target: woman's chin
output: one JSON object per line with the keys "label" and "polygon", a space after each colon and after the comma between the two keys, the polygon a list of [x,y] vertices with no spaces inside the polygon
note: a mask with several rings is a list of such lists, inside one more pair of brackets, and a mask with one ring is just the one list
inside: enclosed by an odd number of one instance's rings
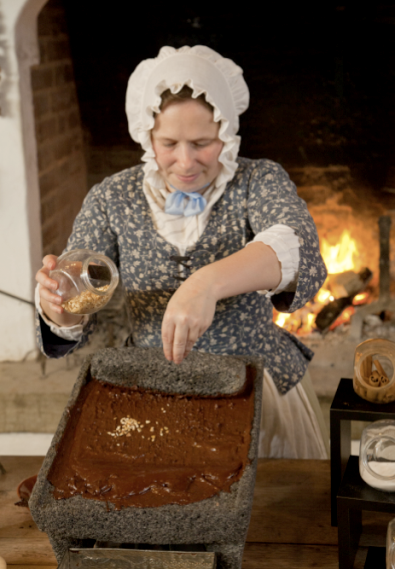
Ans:
{"label": "woman's chin", "polygon": [[179,190],[186,193],[190,193],[195,192],[199,190],[199,186],[195,185],[194,186],[186,184],[174,183],[170,186],[171,191],[174,191]]}
{"label": "woman's chin", "polygon": [[202,181],[198,179],[192,182],[188,182],[177,180],[172,181],[167,183],[168,187],[170,183],[170,186],[171,191],[179,190],[188,193],[199,192],[205,189],[209,184],[208,182]]}

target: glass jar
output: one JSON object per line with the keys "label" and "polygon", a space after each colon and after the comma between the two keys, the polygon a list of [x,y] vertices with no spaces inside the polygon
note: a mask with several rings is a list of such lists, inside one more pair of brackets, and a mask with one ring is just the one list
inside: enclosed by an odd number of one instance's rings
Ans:
{"label": "glass jar", "polygon": [[386,569],[395,569],[395,518],[389,522],[387,531],[386,548]]}
{"label": "glass jar", "polygon": [[388,403],[395,400],[395,343],[385,339],[369,339],[359,344],[356,348],[354,362],[353,389],[360,397],[373,403]]}
{"label": "glass jar", "polygon": [[359,469],[361,478],[369,485],[377,489],[384,491],[391,492],[395,491],[395,420],[381,420],[373,423],[365,428],[362,433],[359,458]]}
{"label": "glass jar", "polygon": [[67,313],[81,315],[92,314],[103,308],[109,301],[119,281],[118,271],[113,261],[104,255],[85,249],[75,249],[58,257],[55,269],[49,272],[49,276],[58,282],[60,287],[54,292],[63,298],[62,306]]}

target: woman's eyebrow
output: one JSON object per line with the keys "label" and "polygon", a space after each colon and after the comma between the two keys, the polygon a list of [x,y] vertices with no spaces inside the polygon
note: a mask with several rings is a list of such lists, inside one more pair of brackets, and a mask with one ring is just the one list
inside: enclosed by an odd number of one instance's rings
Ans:
{"label": "woman's eyebrow", "polygon": [[[195,143],[210,142],[215,140],[219,137],[213,136],[201,136],[203,137],[199,137],[188,139],[188,141],[186,142]],[[175,143],[179,142],[177,138],[173,138],[169,136],[163,135],[159,135],[159,136],[154,134],[153,137],[154,139],[163,143]]]}
{"label": "woman's eyebrow", "polygon": [[[189,141],[187,142],[196,142],[211,141],[216,139],[218,137],[212,136],[214,137],[206,136],[204,137],[199,137],[187,140]],[[158,136],[157,139],[162,141],[177,142],[177,139],[169,137],[163,136]]]}

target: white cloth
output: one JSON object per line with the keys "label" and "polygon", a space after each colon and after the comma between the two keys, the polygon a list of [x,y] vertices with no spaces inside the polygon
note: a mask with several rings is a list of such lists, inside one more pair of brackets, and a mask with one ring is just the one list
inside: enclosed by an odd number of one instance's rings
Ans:
{"label": "white cloth", "polygon": [[206,226],[213,207],[225,190],[225,185],[217,186],[213,184],[203,192],[201,192],[207,201],[205,209],[198,215],[187,217],[183,215],[175,215],[166,213],[164,209],[166,197],[169,193],[165,187],[158,189],[151,187],[148,182],[144,179],[143,189],[152,212],[152,217],[154,225],[159,234],[167,241],[178,248],[180,255],[184,255],[187,248],[197,242],[197,241],[202,234]]}
{"label": "white cloth", "polygon": [[259,292],[269,297],[282,291],[295,291],[297,283],[299,263],[300,258],[299,251],[300,244],[297,236],[291,228],[285,225],[277,224],[262,232],[258,233],[248,245],[253,242],[260,241],[271,247],[276,254],[278,259],[281,264],[281,280],[276,289],[269,291],[264,290]]}

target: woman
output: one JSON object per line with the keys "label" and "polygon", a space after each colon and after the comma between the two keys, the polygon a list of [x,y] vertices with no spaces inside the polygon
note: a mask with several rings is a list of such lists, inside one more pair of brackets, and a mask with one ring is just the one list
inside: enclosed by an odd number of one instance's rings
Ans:
{"label": "woman", "polygon": [[[219,354],[254,354],[265,358],[264,402],[260,456],[303,458],[325,458],[327,451],[319,422],[320,413],[305,372],[312,353],[294,337],[272,323],[272,305],[282,311],[291,312],[302,306],[315,295],[327,274],[320,255],[315,227],[304,202],[298,198],[295,187],[281,166],[268,160],[251,160],[239,158],[238,116],[248,107],[249,94],[240,68],[207,47],[195,46],[178,49],[163,47],[157,58],[143,61],[130,76],[126,100],[126,109],[131,137],[143,146],[145,164],[128,169],[106,179],[90,191],[76,220],[66,249],[87,248],[109,255],[119,266],[132,328],[130,343],[139,346],[163,346],[165,357],[179,364],[192,348]],[[43,267],[37,274],[37,304],[40,315],[39,338],[43,351],[49,356],[58,357],[84,345],[95,319],[66,314],[60,305],[62,301],[54,292],[58,284],[47,276],[55,265],[56,257],[46,256]]]}

